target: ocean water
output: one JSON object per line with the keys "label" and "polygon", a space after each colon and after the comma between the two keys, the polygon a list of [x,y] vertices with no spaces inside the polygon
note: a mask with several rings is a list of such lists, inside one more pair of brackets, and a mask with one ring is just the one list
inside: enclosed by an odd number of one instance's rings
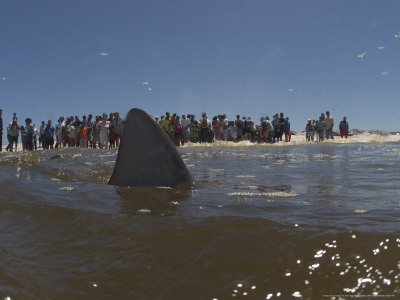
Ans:
{"label": "ocean water", "polygon": [[290,144],[260,145],[222,143],[209,145],[189,145],[178,149],[196,182],[191,190],[163,188],[124,188],[107,185],[116,158],[117,150],[62,149],[29,153],[0,153],[0,299],[351,299],[358,295],[365,299],[400,299],[400,144],[395,137],[365,136],[318,144],[305,144],[299,139]]}

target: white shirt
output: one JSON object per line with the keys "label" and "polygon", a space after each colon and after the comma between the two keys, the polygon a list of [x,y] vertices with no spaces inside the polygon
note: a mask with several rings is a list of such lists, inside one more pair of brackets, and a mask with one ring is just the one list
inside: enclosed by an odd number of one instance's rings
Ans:
{"label": "white shirt", "polygon": [[103,135],[108,133],[108,129],[110,125],[110,122],[106,120],[103,120],[96,124],[98,125],[96,125],[99,129],[100,127],[100,133],[103,134]]}
{"label": "white shirt", "polygon": [[187,132],[191,131],[190,130],[190,125],[191,123],[189,119],[187,117],[186,119],[182,119],[181,122],[182,129]]}

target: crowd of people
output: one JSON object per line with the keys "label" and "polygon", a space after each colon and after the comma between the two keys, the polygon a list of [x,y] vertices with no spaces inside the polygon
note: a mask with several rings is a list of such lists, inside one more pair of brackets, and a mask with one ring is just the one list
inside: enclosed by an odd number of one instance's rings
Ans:
{"label": "crowd of people", "polygon": [[172,115],[168,112],[160,118],[156,115],[155,119],[174,142],[177,146],[182,145],[188,142],[197,143],[210,143],[216,141],[231,141],[235,142],[243,140],[248,140],[252,142],[265,143],[273,143],[282,141],[284,135],[286,143],[291,141],[291,135],[289,117],[284,117],[284,113],[275,114],[272,120],[268,117],[261,117],[259,125],[257,124],[249,117],[241,117],[237,114],[235,120],[228,120],[225,114],[214,116],[210,120],[204,112],[199,120],[192,114],[183,114],[181,118],[175,113]]}
{"label": "crowd of people", "polygon": [[[66,147],[101,148],[108,148],[119,147],[120,138],[122,134],[123,124],[118,111],[108,114],[104,113],[93,118],[92,114],[81,116],[60,117],[54,127],[50,119],[46,124],[43,120],[38,129],[29,117],[25,119],[25,125],[19,125],[16,113],[13,114],[12,120],[7,127],[7,136],[8,142],[7,151],[17,151],[20,136],[23,150],[35,150],[39,148],[48,149]],[[216,141],[230,141],[237,142],[243,140],[260,143],[274,143],[282,141],[290,142],[292,133],[289,118],[282,113],[276,113],[271,120],[268,116],[260,118],[260,122],[256,124],[250,117],[243,117],[236,115],[236,120],[228,120],[225,114],[214,116],[210,120],[204,112],[198,121],[194,114],[180,115],[167,113],[161,117],[155,116],[154,119],[177,146],[183,145],[188,142],[195,143],[210,143]],[[317,142],[334,138],[334,119],[327,110],[326,116],[323,112],[317,121],[309,119],[305,127],[306,141],[313,141]],[[345,116],[339,126],[340,136],[347,138],[349,127]],[[0,129],[2,134],[3,129],[2,112],[0,108]]]}
{"label": "crowd of people", "polygon": [[[268,116],[259,118],[261,123],[257,124],[249,117],[241,117],[237,114],[235,120],[228,120],[225,114],[214,116],[210,120],[204,112],[198,121],[193,114],[183,115],[181,119],[176,113],[172,115],[168,112],[160,118],[155,117],[155,119],[176,144],[178,146],[188,142],[197,143],[208,143],[216,141],[235,141],[248,140],[252,142],[263,143],[275,143],[283,140],[283,135],[286,142],[290,142],[292,135],[289,118],[282,113],[276,113],[271,120]],[[306,125],[306,141],[312,141],[319,142],[328,139],[334,139],[334,119],[327,110],[326,115],[322,113],[318,121],[309,119]],[[345,116],[339,125],[340,136],[347,138],[349,127]]]}
{"label": "crowd of people", "polygon": [[[17,151],[18,147],[19,135],[21,138],[22,150],[27,150],[32,151],[40,148],[49,149],[65,147],[100,148],[108,148],[119,147],[120,137],[122,130],[122,121],[118,112],[110,113],[109,117],[105,112],[102,116],[97,116],[93,118],[92,114],[82,116],[82,120],[77,116],[70,116],[65,119],[62,115],[55,125],[52,124],[52,120],[48,120],[46,124],[43,120],[38,129],[29,117],[25,119],[25,125],[20,125],[15,112],[13,115],[12,120],[7,127],[7,136],[8,142],[7,151]],[[1,115],[2,111],[0,109],[0,130],[2,135],[3,125]]]}

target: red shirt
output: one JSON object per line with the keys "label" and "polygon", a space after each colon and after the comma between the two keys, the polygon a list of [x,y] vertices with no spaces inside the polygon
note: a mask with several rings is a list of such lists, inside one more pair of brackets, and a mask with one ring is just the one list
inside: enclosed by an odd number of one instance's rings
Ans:
{"label": "red shirt", "polygon": [[116,139],[116,135],[115,131],[110,131],[109,134],[109,140],[111,141],[115,141]]}
{"label": "red shirt", "polygon": [[176,125],[175,130],[176,133],[183,133],[183,130],[181,126],[180,125]]}
{"label": "red shirt", "polygon": [[83,126],[85,127],[80,127],[79,130],[79,135],[80,139],[87,139],[87,127]]}

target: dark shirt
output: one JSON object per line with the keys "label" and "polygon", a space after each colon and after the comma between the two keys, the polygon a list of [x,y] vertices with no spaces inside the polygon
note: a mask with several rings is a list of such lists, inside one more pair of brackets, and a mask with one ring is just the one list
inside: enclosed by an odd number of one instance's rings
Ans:
{"label": "dark shirt", "polygon": [[243,127],[243,121],[239,119],[238,121],[238,118],[235,122],[235,124],[238,129],[242,129]]}
{"label": "dark shirt", "polygon": [[278,131],[280,128],[279,124],[279,120],[278,118],[274,118],[272,122],[273,127],[275,131]]}
{"label": "dark shirt", "polygon": [[282,131],[283,131],[286,123],[286,120],[283,118],[279,118],[279,122],[280,126],[279,130]]}
{"label": "dark shirt", "polygon": [[346,121],[341,121],[339,125],[339,129],[342,130],[348,130],[349,128],[348,122]]}

